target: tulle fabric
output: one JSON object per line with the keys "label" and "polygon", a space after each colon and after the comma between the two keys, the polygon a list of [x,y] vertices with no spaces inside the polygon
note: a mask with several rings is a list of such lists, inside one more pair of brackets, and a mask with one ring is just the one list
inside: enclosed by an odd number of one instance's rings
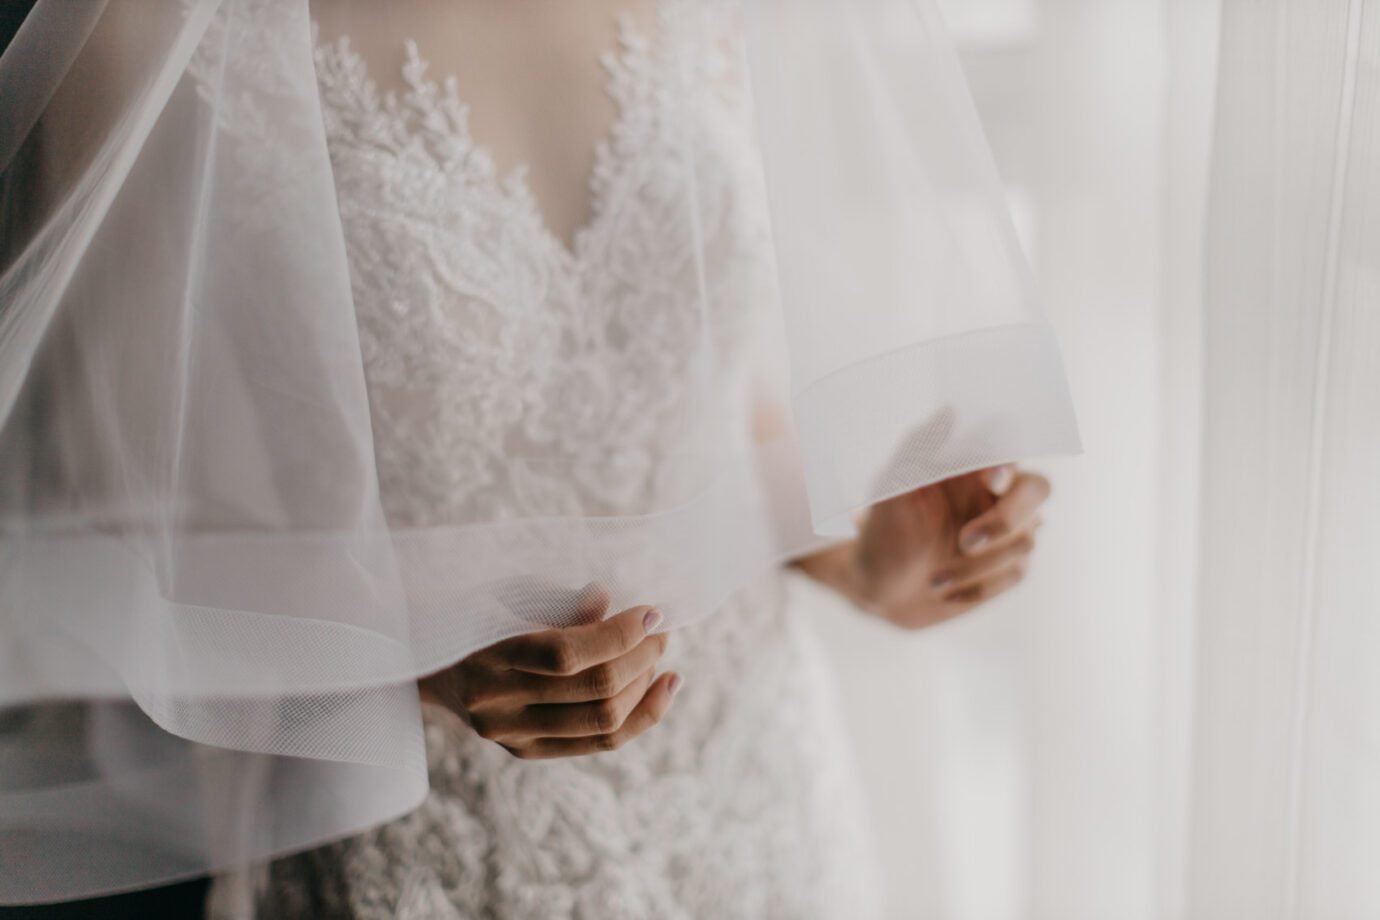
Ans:
{"label": "tulle fabric", "polygon": [[[427,524],[390,520],[383,505],[350,276],[314,73],[312,12],[304,0],[129,0],[107,5],[40,0],[0,62],[0,214],[0,707],[0,902],[52,900],[128,888],[256,860],[353,832],[407,811],[427,789],[415,680],[505,636],[571,623],[583,587],[602,585],[614,608],[656,602],[674,629],[706,615],[773,565],[852,532],[854,516],[873,502],[970,469],[1079,447],[1057,347],[1036,306],[977,120],[938,19],[927,3],[767,0],[750,4],[733,51],[750,75],[760,179],[776,255],[760,366],[782,368],[759,398],[774,423],[752,430],[709,394],[730,318],[714,301],[712,279],[702,278],[684,373],[706,394],[683,411],[665,450],[676,457],[674,484],[617,513],[505,516]],[[694,264],[707,262],[693,157],[683,163],[684,207],[673,211]],[[574,472],[576,459],[561,446],[525,447],[511,462]],[[694,136],[697,86],[686,77],[681,132]]]}

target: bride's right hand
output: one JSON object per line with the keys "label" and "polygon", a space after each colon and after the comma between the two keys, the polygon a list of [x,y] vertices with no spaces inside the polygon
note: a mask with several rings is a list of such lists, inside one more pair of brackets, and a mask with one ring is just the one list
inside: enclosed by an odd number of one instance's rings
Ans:
{"label": "bride's right hand", "polygon": [[661,623],[662,614],[650,606],[637,606],[602,621],[522,635],[494,644],[419,682],[424,697],[457,712],[480,736],[495,742],[522,760],[567,757],[614,750],[656,725],[666,713],[681,682],[680,675],[670,672],[655,676],[655,665],[666,649],[667,635],[650,633]]}

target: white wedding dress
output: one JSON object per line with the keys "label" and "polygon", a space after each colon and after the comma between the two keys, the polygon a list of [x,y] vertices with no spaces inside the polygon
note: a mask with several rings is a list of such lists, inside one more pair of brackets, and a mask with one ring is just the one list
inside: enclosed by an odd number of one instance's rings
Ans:
{"label": "white wedding dress", "polygon": [[[684,185],[685,138],[675,136],[667,81],[686,77],[656,39],[625,18],[618,46],[602,59],[618,117],[594,161],[591,217],[567,245],[549,226],[522,172],[506,175],[471,134],[462,85],[430,71],[415,45],[407,45],[399,92],[386,91],[347,37],[318,38],[317,68],[366,364],[383,501],[393,522],[420,525],[521,515],[612,514],[673,499],[681,483],[674,427],[684,416],[688,354],[703,286],[711,310],[734,311],[735,340],[714,343],[717,415],[737,425],[722,436],[747,438],[752,412],[752,337],[771,271],[764,209],[752,176],[752,141],[729,55],[707,48],[695,56],[700,99],[693,190]],[[252,898],[259,916],[395,918],[862,918],[876,913],[878,894],[862,811],[826,669],[806,623],[788,608],[785,577],[779,574],[736,596],[713,616],[673,634],[662,667],[679,671],[686,682],[662,724],[615,753],[555,761],[521,762],[438,709],[425,710],[431,793],[416,812],[358,837],[284,859],[256,873]],[[574,473],[513,464],[524,444],[556,444],[576,460]],[[666,0],[657,28],[676,29],[679,15],[732,16],[728,7]],[[697,204],[705,259],[685,239],[691,195]],[[221,879],[211,900],[223,914],[229,880]]]}

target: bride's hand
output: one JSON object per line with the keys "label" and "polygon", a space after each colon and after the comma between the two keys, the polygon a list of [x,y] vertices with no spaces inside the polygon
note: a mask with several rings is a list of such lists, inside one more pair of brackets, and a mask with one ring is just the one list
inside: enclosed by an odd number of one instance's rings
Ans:
{"label": "bride's hand", "polygon": [[[656,725],[665,714],[682,680],[676,673],[655,674],[655,666],[667,646],[666,634],[650,634],[661,621],[661,613],[650,606],[637,606],[602,621],[533,633],[508,639],[473,654],[449,668],[420,681],[423,696],[456,712],[482,737],[494,741],[520,759],[539,759],[574,756],[613,750]],[[595,619],[602,611],[602,606],[583,611]],[[607,603],[600,595],[592,604]]]}
{"label": "bride's hand", "polygon": [[1004,465],[960,476],[881,502],[870,510],[856,540],[800,561],[801,569],[846,595],[859,606],[905,628],[921,628],[952,618],[1016,586],[1024,578],[1039,522],[1039,510],[1051,491],[1047,478]]}

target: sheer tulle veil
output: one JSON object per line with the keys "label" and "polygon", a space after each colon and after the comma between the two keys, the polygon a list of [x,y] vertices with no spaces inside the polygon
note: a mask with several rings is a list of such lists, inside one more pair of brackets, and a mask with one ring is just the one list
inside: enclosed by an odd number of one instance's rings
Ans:
{"label": "sheer tulle veil", "polygon": [[[353,832],[407,811],[427,790],[415,680],[501,638],[570,621],[580,588],[598,582],[618,607],[655,601],[672,629],[691,623],[782,560],[850,534],[855,515],[874,502],[947,476],[1007,461],[1079,449],[1057,344],[1040,315],[976,116],[937,15],[926,0],[751,0],[731,47],[751,90],[751,161],[776,262],[763,278],[771,310],[760,331],[763,404],[777,424],[752,428],[707,396],[675,420],[673,485],[635,514],[481,518],[425,527],[388,519],[383,510],[350,276],[313,66],[312,16],[306,0],[125,0],[110,4],[39,0],[0,61],[0,690],[0,755],[0,901],[37,901],[129,888],[266,857]],[[702,278],[699,303],[688,306],[685,374],[707,382],[734,318]],[[686,157],[679,210],[688,270],[702,264],[706,223],[692,157]],[[578,473],[565,446],[515,451],[510,462]],[[687,61],[681,124],[687,148],[698,130],[696,69]],[[677,53],[679,37],[701,27],[690,4],[679,29],[661,37]]]}

